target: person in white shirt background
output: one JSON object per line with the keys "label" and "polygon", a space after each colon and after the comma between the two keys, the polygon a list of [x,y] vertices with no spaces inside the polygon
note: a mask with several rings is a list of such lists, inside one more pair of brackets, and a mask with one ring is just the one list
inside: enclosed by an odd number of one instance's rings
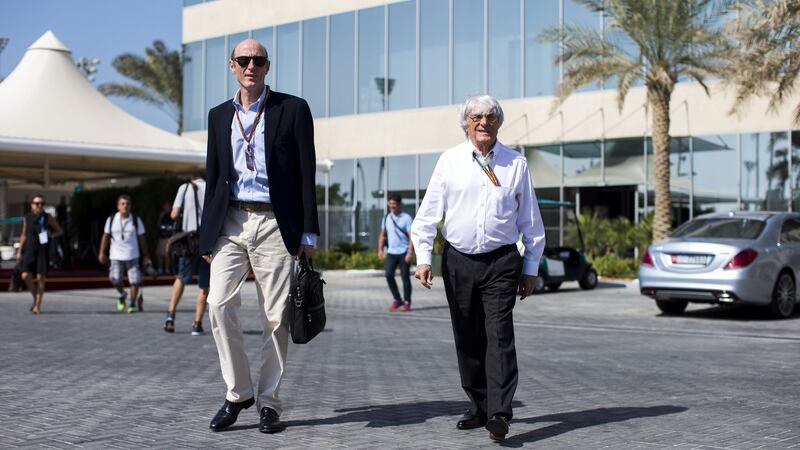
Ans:
{"label": "person in white shirt background", "polygon": [[[117,212],[106,220],[98,257],[99,261],[104,265],[110,261],[109,276],[110,282],[117,290],[119,294],[117,307],[119,311],[125,311],[125,300],[127,296],[123,283],[123,276],[127,273],[128,281],[131,286],[130,301],[128,308],[128,313],[134,313],[141,310],[141,297],[142,275],[139,259],[142,255],[145,263],[150,265],[150,260],[145,239],[145,229],[142,219],[131,213],[132,202],[128,195],[120,195],[117,201]],[[111,242],[108,256],[106,256],[106,250]]]}
{"label": "person in white shirt background", "polygon": [[[485,426],[493,440],[502,441],[508,432],[512,411],[511,405],[518,378],[512,312],[518,294],[522,300],[533,292],[540,260],[545,244],[545,235],[527,162],[524,156],[499,142],[496,136],[504,118],[502,109],[496,99],[486,94],[467,97],[459,111],[459,122],[468,140],[442,153],[437,163],[418,213],[411,226],[411,236],[417,257],[416,276],[424,287],[431,288],[433,281],[431,265],[433,242],[437,232],[437,224],[444,218],[442,233],[446,241],[442,258],[442,276],[451,317],[462,386],[471,402],[471,407],[457,423],[458,429],[470,429]],[[516,245],[520,235],[525,248],[524,256],[520,255]]]}

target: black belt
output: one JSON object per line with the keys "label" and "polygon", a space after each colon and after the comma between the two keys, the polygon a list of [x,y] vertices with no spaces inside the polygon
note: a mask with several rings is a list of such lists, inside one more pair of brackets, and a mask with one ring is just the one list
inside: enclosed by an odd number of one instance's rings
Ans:
{"label": "black belt", "polygon": [[256,202],[251,202],[232,200],[228,203],[232,207],[249,212],[273,212],[272,203]]}

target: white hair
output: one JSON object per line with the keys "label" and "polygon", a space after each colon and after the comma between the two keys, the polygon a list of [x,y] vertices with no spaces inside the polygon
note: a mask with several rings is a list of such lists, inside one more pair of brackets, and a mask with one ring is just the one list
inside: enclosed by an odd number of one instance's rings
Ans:
{"label": "white hair", "polygon": [[498,128],[503,125],[504,115],[502,108],[499,103],[494,97],[484,94],[468,96],[459,108],[459,124],[466,135],[467,115],[476,114],[484,115],[493,114],[498,117]]}

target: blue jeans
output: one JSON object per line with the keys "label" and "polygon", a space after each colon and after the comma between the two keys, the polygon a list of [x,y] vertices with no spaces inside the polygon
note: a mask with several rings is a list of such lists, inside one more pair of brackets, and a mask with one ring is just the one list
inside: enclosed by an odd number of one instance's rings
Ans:
{"label": "blue jeans", "polygon": [[385,256],[385,276],[389,287],[394,299],[401,299],[397,284],[395,280],[395,271],[398,266],[400,267],[400,273],[403,285],[403,295],[402,300],[410,305],[411,301],[411,285],[409,268],[409,264],[405,260],[405,254],[391,254],[387,253]]}

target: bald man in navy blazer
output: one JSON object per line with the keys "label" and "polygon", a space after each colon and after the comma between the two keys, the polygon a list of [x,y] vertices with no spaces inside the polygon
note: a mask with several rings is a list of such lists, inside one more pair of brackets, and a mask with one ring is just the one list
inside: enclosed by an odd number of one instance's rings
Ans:
{"label": "bald man in navy blazer", "polygon": [[[285,365],[288,343],[288,299],[293,260],[302,253],[310,258],[319,233],[315,189],[315,159],[313,121],[308,104],[301,98],[273,91],[263,82],[271,64],[266,49],[256,41],[248,39],[238,44],[232,52],[229,67],[241,86],[233,98],[211,109],[208,116],[208,142],[206,168],[206,193],[200,235],[200,253],[212,264],[208,299],[210,320],[219,355],[222,374],[227,388],[225,402],[209,425],[214,432],[223,429],[235,423],[240,411],[256,403],[260,416],[259,430],[267,434],[285,429],[279,418],[282,408],[278,393]],[[263,330],[258,384],[253,385],[238,314],[241,304],[240,289],[251,269],[255,276]]]}

